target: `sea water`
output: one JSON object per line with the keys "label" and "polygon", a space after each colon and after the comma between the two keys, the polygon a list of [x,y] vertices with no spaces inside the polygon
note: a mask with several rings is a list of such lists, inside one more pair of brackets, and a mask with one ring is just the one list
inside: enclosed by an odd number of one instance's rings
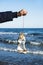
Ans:
{"label": "sea water", "polygon": [[[5,40],[17,40],[19,36],[19,33],[22,32],[25,34],[26,39],[27,43],[26,41],[26,46],[27,50],[32,51],[38,51],[36,52],[40,51],[39,52],[41,51],[42,54],[43,52],[43,28],[0,28],[0,39]],[[13,50],[17,48],[17,44],[14,44],[10,43],[12,44],[1,42],[0,40],[0,65],[43,65],[43,54],[42,55],[40,54],[28,54],[30,53],[26,54],[22,54],[12,51],[11,52],[12,48]],[[11,51],[7,51],[9,48],[10,50]],[[3,49],[3,50],[2,51],[2,49]]]}

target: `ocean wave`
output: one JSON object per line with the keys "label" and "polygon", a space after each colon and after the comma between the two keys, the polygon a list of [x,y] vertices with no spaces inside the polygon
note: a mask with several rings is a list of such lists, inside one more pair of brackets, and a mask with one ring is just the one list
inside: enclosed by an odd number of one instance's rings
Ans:
{"label": "ocean wave", "polygon": [[29,33],[26,35],[31,36],[43,36],[43,33]]}
{"label": "ocean wave", "polygon": [[18,34],[20,33],[10,32],[0,32],[0,34]]}
{"label": "ocean wave", "polygon": [[[43,33],[31,33],[25,32],[23,33],[27,36],[43,36]],[[20,31],[19,33],[17,32],[0,32],[0,34],[20,34]]]}
{"label": "ocean wave", "polygon": [[[22,32],[17,33],[19,32],[0,32],[0,34],[18,34]],[[28,35],[27,34],[26,31],[24,34]]]}
{"label": "ocean wave", "polygon": [[[7,48],[3,47],[0,47],[0,51],[4,51],[13,52],[18,52],[18,50],[14,49]],[[37,51],[39,50],[35,51],[30,51],[32,50],[29,51],[28,49],[28,53],[32,54],[36,54],[43,55],[43,51]],[[22,53],[22,52],[21,51],[21,53]]]}
{"label": "ocean wave", "polygon": [[15,50],[16,49],[12,49],[4,47],[0,47],[0,50],[6,51],[10,51],[14,52]]}
{"label": "ocean wave", "polygon": [[36,42],[30,41],[31,46],[32,45],[41,46],[43,45],[43,42]]}
{"label": "ocean wave", "polygon": [[3,39],[0,38],[0,42],[1,42],[12,44],[10,43],[15,44],[17,43],[17,40],[13,40]]}
{"label": "ocean wave", "polygon": [[[15,40],[3,39],[0,38],[0,42],[11,44],[18,44],[18,42],[19,41]],[[42,42],[30,41],[26,41],[26,44],[29,44],[39,46],[43,46],[43,40]]]}

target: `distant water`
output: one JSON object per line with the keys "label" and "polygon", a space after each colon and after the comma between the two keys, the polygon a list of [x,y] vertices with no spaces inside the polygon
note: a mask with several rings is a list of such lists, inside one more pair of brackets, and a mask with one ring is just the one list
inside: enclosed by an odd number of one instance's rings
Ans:
{"label": "distant water", "polygon": [[[4,39],[4,40],[7,40],[8,39],[8,40],[17,40],[20,32],[23,32],[25,34],[26,40],[27,42],[26,42],[26,47],[28,50],[30,50],[30,51],[42,51],[43,54],[43,28],[11,28],[11,29],[10,28],[0,28],[0,39],[2,39],[3,40]],[[5,51],[5,49],[8,49],[9,48],[9,49],[16,49],[17,48],[17,44],[8,44],[8,43],[5,43],[0,41],[0,65],[3,65],[4,64],[4,65],[43,65],[43,55],[40,54],[39,56],[38,54],[29,54],[29,53],[28,54],[21,54],[16,52],[7,51],[7,50]],[[3,48],[3,50],[1,50],[1,48]],[[30,41],[28,42],[28,41]],[[30,42],[30,43],[29,43]]]}

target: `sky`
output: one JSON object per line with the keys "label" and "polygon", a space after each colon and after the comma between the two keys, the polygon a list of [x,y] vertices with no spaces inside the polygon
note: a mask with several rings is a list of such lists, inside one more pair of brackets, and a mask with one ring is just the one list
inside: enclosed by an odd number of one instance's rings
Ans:
{"label": "sky", "polygon": [[[17,12],[22,9],[28,10],[26,11],[28,12],[26,16],[24,16],[24,28],[43,28],[43,0],[0,0],[0,12],[9,11],[16,12],[17,10]],[[19,18],[14,18],[13,21],[6,22],[4,23],[0,23],[0,28],[23,28],[23,17],[17,17]]]}

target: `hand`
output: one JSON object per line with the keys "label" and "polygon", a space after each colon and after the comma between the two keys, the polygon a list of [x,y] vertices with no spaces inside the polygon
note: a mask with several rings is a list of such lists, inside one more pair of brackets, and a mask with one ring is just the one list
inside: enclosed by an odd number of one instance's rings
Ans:
{"label": "hand", "polygon": [[23,9],[21,10],[16,14],[19,16],[25,16],[27,13],[27,11]]}

